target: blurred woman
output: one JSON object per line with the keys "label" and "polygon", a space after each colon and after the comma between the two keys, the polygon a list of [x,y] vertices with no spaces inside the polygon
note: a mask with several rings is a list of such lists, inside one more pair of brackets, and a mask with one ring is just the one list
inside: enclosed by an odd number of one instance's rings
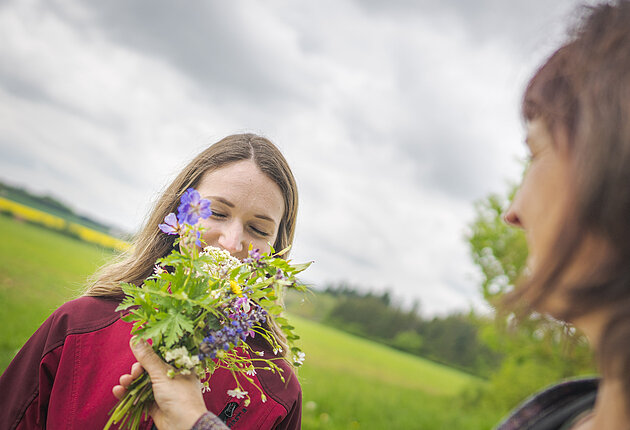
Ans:
{"label": "blurred woman", "polygon": [[532,398],[500,425],[498,429],[629,429],[630,423],[630,1],[618,1],[589,8],[567,42],[551,55],[529,82],[522,103],[522,112],[527,124],[527,145],[531,154],[531,161],[519,190],[505,217],[507,222],[525,230],[530,252],[529,276],[508,298],[508,303],[548,314],[573,324],[585,334],[594,348],[602,376],[600,380],[580,380],[562,383]]}
{"label": "blurred woman", "polygon": [[[267,139],[249,134],[229,136],[206,149],[190,162],[163,193],[128,253],[101,270],[83,296],[63,305],[50,316],[19,352],[0,379],[0,423],[11,429],[50,428],[102,428],[117,400],[110,390],[130,368],[135,359],[129,347],[131,324],[122,321],[115,310],[124,295],[119,284],[126,282],[141,286],[146,278],[152,274],[156,260],[172,251],[175,236],[161,233],[158,227],[168,213],[175,212],[182,194],[190,187],[196,188],[203,198],[212,200],[212,216],[202,222],[205,244],[223,248],[238,258],[245,258],[250,244],[264,252],[269,251],[271,243],[278,251],[291,244],[294,236],[298,199],[296,184],[288,164],[277,148]],[[277,364],[283,369],[284,383],[277,373],[261,370],[252,378],[266,393],[266,403],[262,402],[261,396],[251,396],[251,403],[246,404],[244,398],[232,397],[226,391],[234,389],[235,383],[229,370],[218,368],[209,381],[211,391],[204,394],[205,407],[234,429],[299,429],[301,420],[301,389],[289,363],[281,359]],[[263,358],[272,359],[277,357],[261,335],[247,341]],[[266,324],[274,333],[284,352],[288,350],[284,336],[269,319]],[[258,392],[246,379],[241,382],[244,391]],[[140,427],[148,429],[153,425],[148,420]]]}

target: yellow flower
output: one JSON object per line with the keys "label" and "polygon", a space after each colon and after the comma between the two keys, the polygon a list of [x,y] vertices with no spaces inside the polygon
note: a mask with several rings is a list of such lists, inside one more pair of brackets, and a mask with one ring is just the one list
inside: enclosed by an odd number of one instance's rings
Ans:
{"label": "yellow flower", "polygon": [[240,297],[242,297],[242,292],[241,288],[238,284],[238,283],[232,280],[229,280],[232,293]]}

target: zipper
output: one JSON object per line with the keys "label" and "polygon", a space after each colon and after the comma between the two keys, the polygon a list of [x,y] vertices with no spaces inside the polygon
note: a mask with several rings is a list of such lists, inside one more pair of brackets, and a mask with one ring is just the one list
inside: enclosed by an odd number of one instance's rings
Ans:
{"label": "zipper", "polygon": [[233,417],[234,413],[238,406],[238,402],[229,402],[218,416],[225,423],[227,419]]}

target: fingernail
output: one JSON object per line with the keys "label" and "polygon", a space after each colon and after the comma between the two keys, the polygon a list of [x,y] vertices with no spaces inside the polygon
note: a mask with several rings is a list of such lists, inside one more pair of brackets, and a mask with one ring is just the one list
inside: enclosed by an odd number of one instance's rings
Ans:
{"label": "fingernail", "polygon": [[132,349],[136,349],[144,347],[144,345],[142,345],[146,342],[144,340],[137,336],[133,336],[130,340],[130,345]]}

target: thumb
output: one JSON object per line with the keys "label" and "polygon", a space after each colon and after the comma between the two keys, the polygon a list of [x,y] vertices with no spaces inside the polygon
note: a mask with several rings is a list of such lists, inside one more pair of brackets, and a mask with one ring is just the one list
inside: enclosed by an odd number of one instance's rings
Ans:
{"label": "thumb", "polygon": [[147,372],[150,376],[155,375],[159,372],[164,373],[169,369],[169,366],[161,360],[159,356],[155,353],[150,345],[143,339],[134,336],[130,341],[130,347],[136,359]]}

